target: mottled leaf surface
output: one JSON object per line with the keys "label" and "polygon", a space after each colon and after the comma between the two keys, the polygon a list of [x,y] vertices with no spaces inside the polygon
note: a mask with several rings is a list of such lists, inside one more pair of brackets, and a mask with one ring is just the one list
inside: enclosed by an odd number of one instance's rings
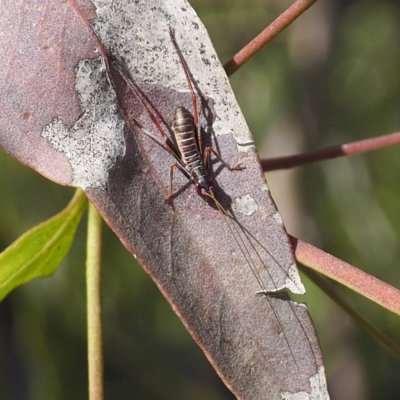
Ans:
{"label": "mottled leaf surface", "polygon": [[0,6],[0,24],[1,28],[0,45],[1,62],[0,75],[0,145],[9,153],[21,161],[57,182],[64,184],[71,184],[73,171],[66,155],[58,151],[41,136],[45,126],[55,119],[61,120],[67,127],[73,126],[82,113],[75,87],[75,68],[80,59],[95,57],[97,48],[87,31],[87,18],[95,16],[93,6],[89,1],[83,9],[72,8],[70,2],[55,1],[45,2],[38,0],[23,2],[3,1]]}
{"label": "mottled leaf surface", "polygon": [[[270,292],[287,289],[297,293],[305,292],[296,270],[292,249],[274,203],[270,196],[248,129],[204,28],[185,0],[166,1],[94,1],[94,9],[84,2],[50,2],[36,18],[48,23],[19,25],[19,31],[30,30],[24,37],[28,43],[21,44],[14,38],[15,46],[32,47],[31,59],[43,60],[40,69],[26,66],[27,59],[16,50],[8,52],[7,66],[15,59],[21,73],[9,67],[1,71],[0,91],[5,113],[0,122],[1,145],[17,158],[58,182],[82,187],[127,248],[134,253],[164,294],[228,387],[241,399],[328,399],[321,356],[315,331],[305,306],[292,303],[286,294],[272,295],[257,294],[261,289]],[[242,171],[230,172],[217,161],[213,162],[213,176],[217,183],[216,196],[231,216],[230,225],[216,207],[200,198],[183,175],[177,171],[174,181],[174,200],[169,204],[165,199],[169,189],[169,170],[174,158],[135,127],[135,119],[155,136],[162,137],[119,71],[108,64],[105,55],[111,54],[125,73],[140,89],[167,131],[177,106],[184,105],[192,111],[191,99],[185,77],[168,33],[170,25],[176,30],[176,39],[188,64],[197,91],[203,100],[204,141],[214,146],[231,165],[242,163],[246,168]],[[24,18],[23,8],[9,13]],[[89,19],[99,39],[90,30]],[[6,47],[7,34],[0,45]]]}

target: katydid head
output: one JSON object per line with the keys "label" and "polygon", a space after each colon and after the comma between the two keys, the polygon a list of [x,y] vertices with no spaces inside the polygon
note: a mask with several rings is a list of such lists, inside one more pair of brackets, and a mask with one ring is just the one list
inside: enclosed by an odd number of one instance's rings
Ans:
{"label": "katydid head", "polygon": [[196,192],[196,193],[202,197],[205,197],[214,199],[214,180],[207,176],[202,176],[194,185]]}

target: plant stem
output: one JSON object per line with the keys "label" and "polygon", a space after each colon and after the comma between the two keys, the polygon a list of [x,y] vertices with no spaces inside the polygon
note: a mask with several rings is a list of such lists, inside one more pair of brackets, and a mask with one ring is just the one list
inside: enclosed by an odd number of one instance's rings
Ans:
{"label": "plant stem", "polygon": [[232,75],[239,68],[262,49],[274,38],[289,25],[317,1],[318,0],[298,0],[284,12],[263,31],[241,50],[230,60],[224,64],[224,68],[228,76]]}
{"label": "plant stem", "polygon": [[400,132],[396,132],[389,134],[353,142],[347,144],[332,146],[325,148],[301,154],[273,158],[261,160],[261,163],[264,171],[270,171],[290,168],[319,161],[322,161],[338,157],[363,153],[395,145],[400,143]]}
{"label": "plant stem", "polygon": [[101,258],[102,236],[102,218],[91,202],[89,203],[88,222],[87,247],[86,275],[87,285],[87,318],[88,340],[88,364],[89,386],[89,400],[103,400],[103,360],[102,337],[102,312],[101,289]]}

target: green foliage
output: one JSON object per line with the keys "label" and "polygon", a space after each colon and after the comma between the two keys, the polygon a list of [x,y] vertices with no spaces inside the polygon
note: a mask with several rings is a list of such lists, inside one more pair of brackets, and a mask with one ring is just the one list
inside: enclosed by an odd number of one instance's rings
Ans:
{"label": "green foliage", "polygon": [[0,301],[15,288],[36,278],[42,277],[46,277],[53,274],[67,253],[72,243],[80,220],[87,203],[86,197],[81,190],[77,190],[75,195],[67,207],[61,212],[55,216],[31,229],[24,234],[13,243],[0,254]]}

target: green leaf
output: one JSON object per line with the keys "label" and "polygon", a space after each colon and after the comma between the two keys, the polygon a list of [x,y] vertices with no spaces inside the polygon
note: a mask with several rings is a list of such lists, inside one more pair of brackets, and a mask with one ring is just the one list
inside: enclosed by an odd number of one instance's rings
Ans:
{"label": "green leaf", "polygon": [[0,301],[15,288],[36,278],[41,277],[46,277],[53,274],[67,253],[71,245],[78,225],[88,200],[82,190],[78,189],[69,204],[63,211],[46,221],[29,230],[0,254]]}

